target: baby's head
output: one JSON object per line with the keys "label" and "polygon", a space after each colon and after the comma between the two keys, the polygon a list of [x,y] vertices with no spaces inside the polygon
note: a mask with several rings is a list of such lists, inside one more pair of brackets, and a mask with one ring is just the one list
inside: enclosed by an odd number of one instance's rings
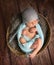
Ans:
{"label": "baby's head", "polygon": [[33,20],[26,23],[27,28],[28,27],[34,27],[37,23],[38,25],[38,20]]}
{"label": "baby's head", "polygon": [[26,9],[25,9],[22,14],[23,23],[24,23],[29,27],[33,27],[37,24],[39,19],[38,20],[38,15],[36,11],[31,7]]}

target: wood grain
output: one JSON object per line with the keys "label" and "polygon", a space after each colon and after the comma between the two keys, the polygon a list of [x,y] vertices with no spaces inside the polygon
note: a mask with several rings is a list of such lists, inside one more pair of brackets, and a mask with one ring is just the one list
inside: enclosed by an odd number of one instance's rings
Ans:
{"label": "wood grain", "polygon": [[[53,0],[52,1],[50,0],[51,1],[47,0],[30,0],[32,1],[28,0],[0,0],[0,65],[23,65],[21,64],[26,65],[54,65],[54,53],[53,55],[54,49],[54,17],[53,12],[54,14]],[[32,59],[24,57],[17,56],[11,52],[7,46],[6,39],[6,35],[7,27],[11,25],[10,21],[14,15],[16,15],[18,13],[22,12],[26,7],[30,7],[31,6],[40,13],[46,17],[49,21],[52,31],[51,41],[49,43],[48,47],[45,49],[44,50],[40,55],[34,57],[36,58]]]}
{"label": "wood grain", "polygon": [[[0,65],[4,65],[4,64],[8,65],[6,64],[10,65],[9,55],[7,51],[7,48],[5,48],[6,46],[5,47],[6,43],[5,45],[6,41],[5,37],[6,31],[6,30],[4,26],[5,26],[3,22],[4,22],[2,18],[1,12],[0,14],[0,62],[1,64]],[[6,61],[5,62],[5,60],[6,60]]]}
{"label": "wood grain", "polygon": [[[45,4],[40,3],[39,5],[39,9],[40,13],[44,15],[48,20],[50,24],[51,30],[53,31],[54,25],[53,20],[53,16],[54,18],[53,12],[54,10],[53,9],[48,2],[49,1],[45,2],[43,3]],[[54,51],[53,47],[53,45],[54,43],[52,42],[51,41],[54,41],[54,39],[53,38],[54,38],[53,34],[54,33],[52,31],[52,35],[53,37],[51,37],[51,38],[50,42],[48,43],[50,43],[48,47],[47,46],[48,54],[46,55],[49,55],[49,59],[46,60],[49,60],[50,59],[52,65],[54,65],[53,59],[54,59],[53,51]],[[44,54],[46,52],[45,50]],[[45,58],[44,57],[44,59],[45,59]],[[48,61],[48,63],[49,63],[49,62]],[[52,50],[52,49],[53,49],[53,50]]]}

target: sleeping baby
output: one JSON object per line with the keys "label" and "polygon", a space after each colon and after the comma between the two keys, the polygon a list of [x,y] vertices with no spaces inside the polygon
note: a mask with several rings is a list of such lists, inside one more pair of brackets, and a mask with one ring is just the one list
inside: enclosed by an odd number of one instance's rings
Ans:
{"label": "sleeping baby", "polygon": [[[23,35],[31,39],[35,37],[34,36],[37,34],[37,30],[35,26],[36,25],[38,21],[34,21],[36,20],[30,22],[28,23],[30,24],[26,23],[26,27],[22,30],[22,35]],[[21,43],[23,44],[27,42],[25,38],[21,37],[20,40]]]}
{"label": "sleeping baby", "polygon": [[19,26],[18,33],[18,41],[19,43],[18,44],[22,51],[28,54],[30,56],[28,57],[34,58],[34,57],[39,51],[42,47],[44,42],[44,36],[41,28],[38,22],[39,22],[38,16],[36,11],[31,7],[32,8],[28,8],[23,11],[22,16],[23,23]]}

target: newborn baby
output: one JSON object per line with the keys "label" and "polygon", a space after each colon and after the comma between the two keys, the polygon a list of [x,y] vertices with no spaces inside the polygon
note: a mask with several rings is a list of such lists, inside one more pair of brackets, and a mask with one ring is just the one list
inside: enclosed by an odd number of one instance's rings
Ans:
{"label": "newborn baby", "polygon": [[[35,26],[38,22],[39,21],[35,20],[33,21],[32,21],[28,23],[26,23],[26,28],[22,30],[22,35],[24,35],[30,38],[30,39],[35,38],[33,37],[37,34],[37,30]],[[26,40],[22,37],[21,36],[20,41],[22,44],[26,43]]]}
{"label": "newborn baby", "polygon": [[24,53],[29,53],[29,57],[34,58],[34,57],[39,51],[42,47],[44,42],[44,38],[42,30],[39,24],[37,23],[39,22],[37,13],[35,11],[33,8],[29,8],[25,10],[22,15],[23,21],[23,22],[20,26],[18,32],[18,37],[19,45],[22,51],[26,52]]}

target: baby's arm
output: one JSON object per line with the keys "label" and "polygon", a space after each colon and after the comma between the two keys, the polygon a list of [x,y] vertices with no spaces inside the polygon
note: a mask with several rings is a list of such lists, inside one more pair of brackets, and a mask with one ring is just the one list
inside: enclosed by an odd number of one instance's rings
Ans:
{"label": "baby's arm", "polygon": [[33,57],[38,53],[42,46],[42,42],[41,38],[38,38],[31,47],[32,48],[35,50],[29,55],[31,58],[35,58]]}
{"label": "baby's arm", "polygon": [[[22,44],[26,43],[26,41],[23,37],[19,37],[21,38],[19,39]],[[29,28],[26,28],[22,30],[22,35],[26,35],[27,29]]]}
{"label": "baby's arm", "polygon": [[[36,33],[32,31],[37,31],[35,30],[34,29],[34,28],[29,31],[29,29],[27,28],[23,30],[22,33],[24,35],[30,38],[31,40],[35,35]],[[32,32],[33,33],[30,32],[31,30]]]}
{"label": "baby's arm", "polygon": [[26,27],[26,28],[22,30],[22,34],[25,35],[27,35],[28,29],[28,27]]}

